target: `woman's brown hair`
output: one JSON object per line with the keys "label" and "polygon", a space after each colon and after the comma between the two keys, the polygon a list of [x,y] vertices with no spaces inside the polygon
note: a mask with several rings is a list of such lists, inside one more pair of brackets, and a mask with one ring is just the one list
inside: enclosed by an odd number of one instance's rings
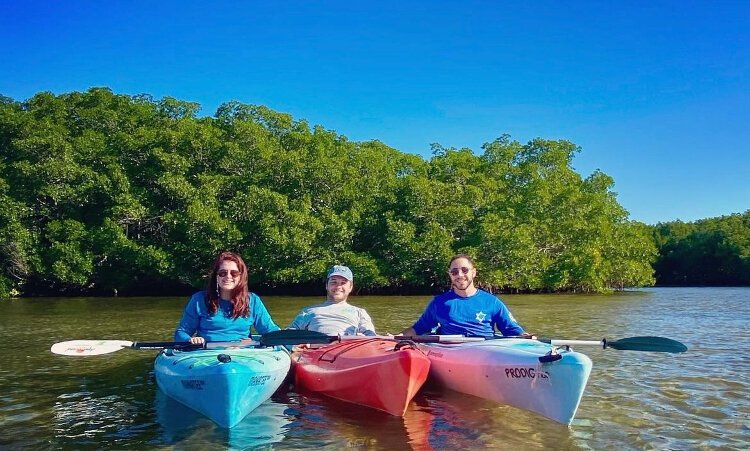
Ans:
{"label": "woman's brown hair", "polygon": [[217,273],[223,261],[231,261],[235,262],[240,272],[239,279],[236,286],[232,291],[231,299],[229,299],[233,306],[231,317],[235,319],[239,317],[249,317],[249,293],[247,284],[248,276],[248,271],[246,265],[240,256],[231,252],[222,252],[217,258],[214,263],[211,270],[208,283],[206,299],[207,306],[211,315],[213,315],[218,311],[220,295],[217,279]]}

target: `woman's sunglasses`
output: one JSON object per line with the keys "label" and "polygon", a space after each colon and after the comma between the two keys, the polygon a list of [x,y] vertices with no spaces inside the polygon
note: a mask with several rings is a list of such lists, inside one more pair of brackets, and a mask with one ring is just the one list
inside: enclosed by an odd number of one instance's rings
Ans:
{"label": "woman's sunglasses", "polygon": [[230,274],[232,278],[236,278],[240,275],[240,271],[236,270],[230,270],[232,271],[222,269],[217,272],[218,277],[225,277],[229,274]]}
{"label": "woman's sunglasses", "polygon": [[457,276],[460,272],[464,274],[468,274],[471,269],[471,268],[466,267],[462,267],[460,268],[450,268],[449,273],[453,276]]}

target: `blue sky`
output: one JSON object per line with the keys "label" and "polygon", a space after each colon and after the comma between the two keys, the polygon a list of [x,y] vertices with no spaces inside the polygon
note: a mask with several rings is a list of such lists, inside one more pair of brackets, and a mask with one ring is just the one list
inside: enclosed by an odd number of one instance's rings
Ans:
{"label": "blue sky", "polygon": [[0,94],[22,101],[43,90],[59,94],[103,85],[120,94],[150,94],[157,98],[169,96],[202,104],[202,114],[212,115],[220,104],[230,100],[263,105],[335,131],[355,141],[377,139],[397,149],[429,158],[431,143],[481,152],[481,145],[507,133],[523,143],[535,137],[570,140],[583,148],[573,165],[585,177],[598,168],[614,178],[619,201],[630,213],[630,218],[651,224],[679,219],[689,221],[747,211],[750,202],[750,1],[515,2],[507,1],[377,1],[237,2],[207,1],[49,2],[0,0]]}

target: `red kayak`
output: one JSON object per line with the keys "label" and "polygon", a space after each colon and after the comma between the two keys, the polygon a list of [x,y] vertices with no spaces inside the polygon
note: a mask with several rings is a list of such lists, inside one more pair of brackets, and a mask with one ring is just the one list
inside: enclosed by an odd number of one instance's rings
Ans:
{"label": "red kayak", "polygon": [[296,347],[292,357],[296,385],[307,390],[318,392],[337,399],[377,409],[396,416],[403,416],[410,401],[424,383],[428,375],[430,364],[429,359],[409,341],[402,341],[384,338],[351,339],[320,347]]}

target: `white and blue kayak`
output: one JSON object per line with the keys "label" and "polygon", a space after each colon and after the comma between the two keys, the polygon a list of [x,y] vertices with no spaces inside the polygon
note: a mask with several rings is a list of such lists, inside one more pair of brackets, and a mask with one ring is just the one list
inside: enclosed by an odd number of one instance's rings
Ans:
{"label": "white and blue kayak", "polygon": [[172,398],[210,418],[220,426],[226,428],[232,428],[263,402],[270,398],[283,382],[290,368],[291,360],[288,352],[281,346],[268,348],[236,347],[183,351],[168,349],[162,350],[156,359],[154,366],[157,383],[163,392]]}
{"label": "white and blue kayak", "polygon": [[574,351],[567,347],[561,348],[535,340],[519,338],[473,341],[457,344],[418,344],[430,360],[430,378],[446,388],[537,413],[560,423],[570,424],[580,403],[593,364],[588,356]]}

